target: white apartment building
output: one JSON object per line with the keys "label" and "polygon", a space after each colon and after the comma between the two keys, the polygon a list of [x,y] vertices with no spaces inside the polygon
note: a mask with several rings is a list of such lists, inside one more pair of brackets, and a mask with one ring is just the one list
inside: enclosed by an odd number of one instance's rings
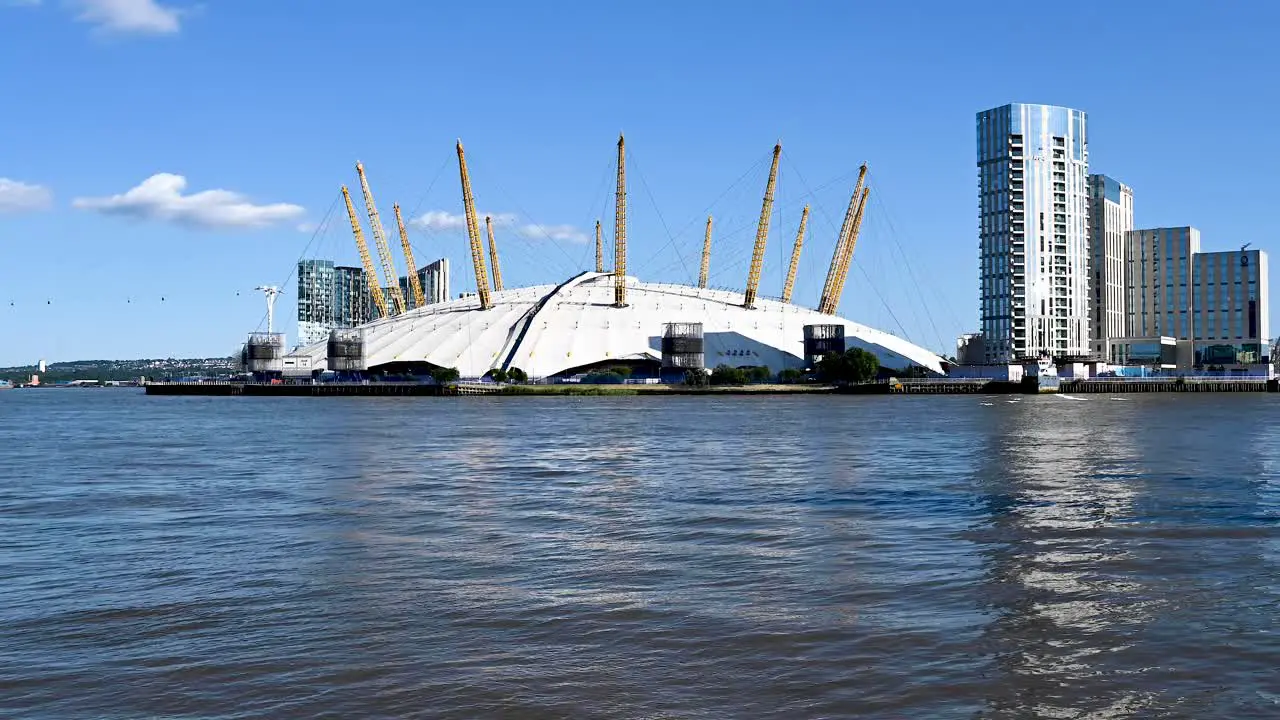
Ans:
{"label": "white apartment building", "polygon": [[1096,174],[1089,176],[1090,296],[1090,335],[1093,354],[1105,358],[1109,340],[1127,336],[1126,282],[1127,234],[1134,229],[1133,192],[1130,187],[1106,175]]}
{"label": "white apartment building", "polygon": [[1090,351],[1090,310],[1088,166],[1086,115],[1083,111],[1049,105],[1011,104],[977,113],[977,153],[979,182],[980,311],[987,363],[1000,363],[1044,353],[1056,355],[1087,355]]}

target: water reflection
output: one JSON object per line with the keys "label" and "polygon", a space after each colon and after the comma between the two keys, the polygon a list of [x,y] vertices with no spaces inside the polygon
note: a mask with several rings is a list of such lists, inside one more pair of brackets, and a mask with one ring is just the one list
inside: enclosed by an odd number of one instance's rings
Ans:
{"label": "water reflection", "polygon": [[58,391],[0,398],[0,450],[13,473],[0,492],[6,534],[0,561],[0,717],[213,717],[342,715],[410,717],[1073,717],[1274,717],[1277,520],[1277,405],[1270,397],[1047,398],[664,398],[344,400],[154,399],[127,393]]}
{"label": "water reflection", "polygon": [[[1168,397],[1136,404],[1089,397],[1083,404],[1039,397],[1001,413],[986,436],[985,468],[977,482],[988,491],[989,519],[969,535],[982,547],[989,568],[985,590],[996,616],[985,636],[1003,677],[987,700],[991,714],[1000,717],[1031,711],[1038,717],[1127,718],[1157,709],[1254,708],[1257,687],[1242,687],[1209,697],[1182,695],[1179,683],[1189,675],[1216,672],[1202,658],[1180,665],[1159,649],[1181,622],[1194,622],[1196,610],[1242,601],[1202,575],[1207,564],[1230,567],[1232,574],[1253,574],[1257,560],[1259,528],[1240,518],[1218,516],[1214,506],[1248,514],[1257,508],[1257,451],[1246,451],[1224,462],[1190,426],[1179,427]],[[1212,558],[1205,552],[1207,543],[1216,546]],[[1195,636],[1194,626],[1182,630]]]}

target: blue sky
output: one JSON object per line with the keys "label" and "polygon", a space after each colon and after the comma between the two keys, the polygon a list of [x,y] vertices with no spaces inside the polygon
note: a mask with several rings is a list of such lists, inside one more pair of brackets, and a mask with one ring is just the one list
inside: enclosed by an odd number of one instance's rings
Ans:
{"label": "blue sky", "polygon": [[[0,0],[0,366],[58,359],[228,355],[263,318],[259,284],[288,282],[300,256],[359,264],[337,188],[355,184],[354,162],[364,161],[386,224],[394,201],[419,220],[412,233],[418,264],[446,255],[454,267],[454,294],[473,286],[465,236],[447,216],[462,212],[452,142],[466,143],[479,208],[504,217],[498,233],[507,285],[558,281],[594,262],[588,238],[595,218],[611,228],[611,168],[617,132],[626,131],[630,157],[630,270],[646,280],[693,281],[707,209],[716,215],[712,285],[743,287],[771,146],[780,137],[785,153],[761,293],[779,294],[802,204],[815,206],[795,299],[814,305],[859,162],[870,163],[873,199],[840,312],[940,351],[977,324],[975,111],[1009,102],[1046,102],[1089,112],[1091,167],[1133,185],[1138,226],[1193,225],[1201,229],[1205,249],[1230,249],[1245,242],[1272,251],[1274,175],[1280,156],[1268,125],[1277,107],[1277,51],[1270,35],[1280,17],[1275,4],[1178,2],[984,3],[591,3],[217,0]],[[292,337],[295,288],[290,283],[277,308]]]}

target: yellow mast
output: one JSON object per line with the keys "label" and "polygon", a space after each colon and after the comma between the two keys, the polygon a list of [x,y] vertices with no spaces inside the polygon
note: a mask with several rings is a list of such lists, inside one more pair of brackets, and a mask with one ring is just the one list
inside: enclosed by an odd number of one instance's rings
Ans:
{"label": "yellow mast", "polygon": [[867,171],[865,162],[860,168],[857,182],[849,203],[837,240],[827,275],[822,290],[818,307],[820,312],[828,312],[822,308],[827,307],[834,287],[841,260],[843,256],[858,208]]}
{"label": "yellow mast", "polygon": [[372,259],[348,189],[344,184],[341,189],[344,198],[352,229],[366,277],[366,282],[369,286],[375,311],[379,317],[386,317],[391,315],[381,288]]}
{"label": "yellow mast", "polygon": [[498,291],[503,291],[503,282],[500,267],[498,254],[495,242],[491,217],[486,215],[485,220],[490,260],[493,272],[493,290]]}
{"label": "yellow mast", "polygon": [[470,179],[462,143],[458,140],[456,147],[458,157],[465,214],[478,296],[481,310],[487,310],[492,306],[487,274]]}
{"label": "yellow mast", "polygon": [[849,272],[850,266],[866,207],[870,188],[863,188],[861,197],[855,219],[852,227],[849,236],[836,278],[836,282],[833,288],[827,308],[823,312],[830,314],[834,314],[838,308],[845,283]]}
{"label": "yellow mast", "polygon": [[625,168],[625,149],[624,138],[621,133],[617,146],[617,181],[615,213],[615,264],[614,268],[615,288],[615,307],[626,307],[626,191]]}
{"label": "yellow mast", "polygon": [[761,211],[755,244],[744,297],[743,307],[750,309],[754,308],[765,253],[781,149],[780,143],[774,146],[772,163]]}
{"label": "yellow mast", "polygon": [[799,228],[795,242],[781,299],[783,303],[790,303],[802,248],[810,208],[807,204],[803,209]]}
{"label": "yellow mast", "polygon": [[595,224],[596,254],[596,273],[604,273],[603,258],[603,245],[601,223],[598,219]]}
{"label": "yellow mast", "polygon": [[395,269],[394,260],[385,237],[385,231],[382,225],[361,163],[357,161],[356,168],[360,181],[367,212],[371,225],[371,231],[373,235],[383,270],[384,278],[390,292],[395,314],[403,313],[405,309],[405,303],[403,295],[400,289],[398,274]]}
{"label": "yellow mast", "polygon": [[707,219],[702,253],[698,287],[704,289],[708,286],[712,230],[712,217],[710,214]]}
{"label": "yellow mast", "polygon": [[397,224],[405,259],[408,266],[408,280],[414,303],[414,307],[422,307],[426,305],[425,295],[417,271],[416,263],[402,217],[399,205],[393,203],[393,210]]}

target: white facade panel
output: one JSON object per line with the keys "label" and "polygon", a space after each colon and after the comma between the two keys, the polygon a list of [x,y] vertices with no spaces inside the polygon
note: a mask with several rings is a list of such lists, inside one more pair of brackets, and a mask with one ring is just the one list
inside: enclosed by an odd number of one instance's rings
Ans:
{"label": "white facade panel", "polygon": [[[464,377],[479,377],[494,367],[519,367],[531,377],[545,377],[595,363],[633,359],[661,360],[661,337],[667,322],[699,322],[703,324],[706,365],[765,365],[775,372],[788,368],[803,368],[803,326],[811,324],[844,324],[847,347],[861,347],[875,353],[883,366],[899,369],[917,365],[937,374],[943,372],[940,356],[887,333],[806,308],[765,299],[758,300],[756,310],[743,309],[741,293],[676,285],[641,283],[628,277],[628,307],[613,308],[613,275],[589,271],[558,286],[545,285],[493,292],[493,308],[481,312],[474,296],[433,304],[394,317],[375,321],[363,327],[366,358],[369,368],[396,362],[425,362],[442,367],[456,367]],[[300,350],[320,365],[328,347],[324,342]]]}
{"label": "white facade panel", "polygon": [[1109,340],[1127,335],[1127,312],[1125,274],[1127,267],[1127,233],[1134,229],[1133,192],[1131,188],[1105,175],[1089,175],[1090,199],[1089,227],[1090,257],[1090,317],[1092,350],[1096,356],[1105,357]]}

